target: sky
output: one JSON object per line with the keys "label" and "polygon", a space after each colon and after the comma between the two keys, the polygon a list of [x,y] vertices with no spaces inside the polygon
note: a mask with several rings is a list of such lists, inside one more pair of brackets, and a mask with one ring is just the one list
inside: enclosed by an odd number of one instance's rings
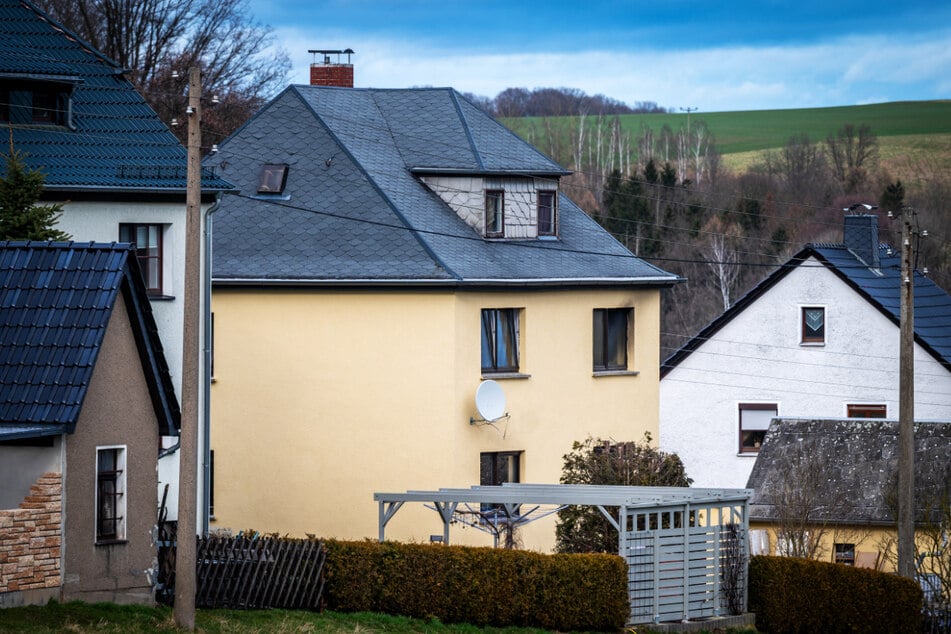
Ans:
{"label": "sky", "polygon": [[505,88],[574,88],[629,103],[652,102],[671,110],[728,111],[840,106],[896,101],[951,99],[951,1],[832,0],[816,1],[735,0],[728,2],[675,0],[627,1],[578,0],[545,2],[481,0],[249,0],[252,18],[270,27],[293,61],[291,83],[308,83],[312,49],[353,49],[354,80],[357,87],[400,88],[419,86],[450,86],[462,92],[493,98]]}

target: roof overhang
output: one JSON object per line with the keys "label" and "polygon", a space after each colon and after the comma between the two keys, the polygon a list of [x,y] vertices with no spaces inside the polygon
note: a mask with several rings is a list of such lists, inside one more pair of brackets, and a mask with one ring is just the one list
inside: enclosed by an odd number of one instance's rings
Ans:
{"label": "roof overhang", "polygon": [[246,278],[238,278],[212,277],[212,283],[216,286],[264,286],[320,288],[437,288],[467,290],[516,289],[522,290],[564,288],[650,288],[669,287],[684,280],[676,276],[652,276],[637,278],[622,277],[616,278],[521,278],[499,279],[489,278],[460,280],[452,279],[376,279],[372,278],[360,279]]}
{"label": "roof overhang", "polygon": [[26,439],[60,435],[68,433],[67,424],[30,423],[22,424],[12,424],[0,423],[0,441],[5,441]]}

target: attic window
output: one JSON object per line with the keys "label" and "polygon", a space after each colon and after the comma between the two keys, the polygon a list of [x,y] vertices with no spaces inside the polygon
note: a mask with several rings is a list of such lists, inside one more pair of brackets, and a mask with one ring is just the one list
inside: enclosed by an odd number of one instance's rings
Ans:
{"label": "attic window", "polygon": [[485,237],[490,238],[500,238],[504,236],[504,192],[501,190],[485,190]]}
{"label": "attic window", "polygon": [[261,169],[257,193],[262,194],[282,194],[286,185],[288,169],[288,164],[264,164]]}
{"label": "attic window", "polygon": [[801,343],[806,344],[823,344],[825,341],[825,309],[822,307],[802,307],[801,312]]}

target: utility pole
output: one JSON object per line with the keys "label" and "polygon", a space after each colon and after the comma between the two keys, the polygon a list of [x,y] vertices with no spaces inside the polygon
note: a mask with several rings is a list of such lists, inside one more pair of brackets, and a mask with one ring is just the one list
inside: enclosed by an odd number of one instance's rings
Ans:
{"label": "utility pole", "polygon": [[681,107],[680,110],[687,113],[687,131],[688,139],[690,136],[690,116],[691,112],[697,111],[699,107]]}
{"label": "utility pole", "polygon": [[200,146],[201,142],[201,70],[193,66],[189,71],[186,216],[183,351],[182,388],[182,409],[179,458],[179,500],[176,553],[174,619],[177,626],[188,631],[195,631],[196,570],[197,464],[198,452],[200,332],[199,328],[200,312],[201,166]]}
{"label": "utility pole", "polygon": [[913,209],[904,207],[901,214],[902,230],[900,305],[899,430],[898,487],[898,574],[911,579],[915,579],[914,540],[915,488],[914,455],[914,248],[912,223]]}

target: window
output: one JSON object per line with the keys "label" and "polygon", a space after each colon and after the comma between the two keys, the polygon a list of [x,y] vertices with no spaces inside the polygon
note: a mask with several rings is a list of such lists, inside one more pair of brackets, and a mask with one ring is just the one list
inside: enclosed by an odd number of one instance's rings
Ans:
{"label": "window", "polygon": [[834,563],[838,563],[848,565],[855,565],[855,545],[850,543],[834,543]]}
{"label": "window", "polygon": [[257,193],[262,194],[282,194],[287,182],[288,164],[266,164],[262,166]]}
{"label": "window", "polygon": [[146,224],[128,223],[119,225],[119,241],[133,243],[136,247],[136,253],[149,295],[162,295],[163,242],[162,238],[163,226],[159,224]]}
{"label": "window", "polygon": [[125,449],[121,447],[97,448],[96,530],[96,542],[111,542],[125,540],[125,517],[126,503],[125,496],[126,474],[125,470],[126,464]]}
{"label": "window", "polygon": [[614,309],[594,309],[593,317],[593,365],[594,371],[627,370],[627,360],[629,320],[631,309],[627,308],[616,308]]}
{"label": "window", "polygon": [[775,404],[740,403],[739,408],[740,438],[740,453],[754,453],[758,452],[765,438],[771,419],[777,416],[779,407]]}
{"label": "window", "polygon": [[543,236],[552,236],[556,235],[556,191],[538,191],[538,207],[537,211],[538,221],[538,235]]}
{"label": "window", "polygon": [[517,372],[519,368],[519,309],[511,308],[503,309],[482,309],[481,314],[481,370],[486,373],[499,372]]}
{"label": "window", "polygon": [[[508,452],[486,452],[480,454],[480,485],[486,486],[499,485],[508,482],[516,483],[520,481],[520,474],[519,465],[521,452],[516,451]],[[499,505],[485,503],[480,506],[483,513],[497,509]]]}
{"label": "window", "polygon": [[494,238],[503,237],[504,233],[504,192],[501,190],[487,190],[485,193],[485,236]]}
{"label": "window", "polygon": [[847,404],[847,418],[887,418],[887,406],[883,404]]}
{"label": "window", "polygon": [[821,307],[803,307],[801,313],[801,343],[818,344],[825,343],[825,309]]}

